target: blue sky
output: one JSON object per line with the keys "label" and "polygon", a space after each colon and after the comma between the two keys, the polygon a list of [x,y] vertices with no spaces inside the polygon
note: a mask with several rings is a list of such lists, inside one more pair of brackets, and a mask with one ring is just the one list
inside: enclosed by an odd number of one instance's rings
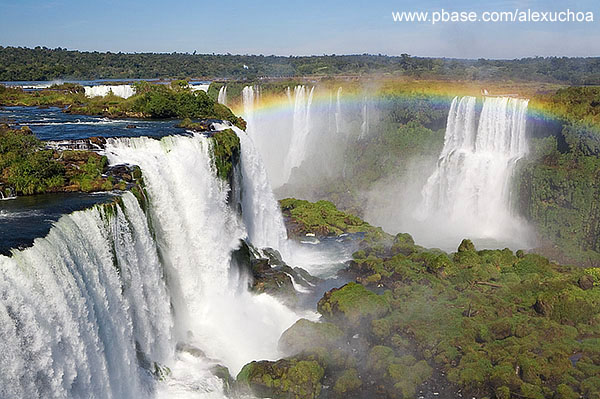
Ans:
{"label": "blue sky", "polygon": [[[294,1],[276,0],[237,1],[217,0],[208,1],[108,0],[97,1],[81,0],[0,0],[0,45],[61,47],[71,49],[122,52],[179,52],[292,55],[370,53],[396,55],[407,53],[413,55],[470,58],[518,58],[528,56],[600,56],[600,2],[596,0],[559,1],[553,0],[428,1],[376,0],[364,1],[346,0]],[[392,18],[392,11],[472,11],[477,12],[515,10],[513,9],[544,11],[590,11],[594,13],[594,22],[489,23],[484,22],[431,24],[427,23],[395,23]]]}

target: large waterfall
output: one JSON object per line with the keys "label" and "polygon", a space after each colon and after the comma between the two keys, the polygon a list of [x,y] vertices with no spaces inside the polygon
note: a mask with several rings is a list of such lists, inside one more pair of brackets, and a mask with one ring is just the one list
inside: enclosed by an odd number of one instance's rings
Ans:
{"label": "large waterfall", "polygon": [[257,247],[271,247],[286,252],[287,234],[279,206],[272,192],[268,177],[260,156],[256,149],[252,140],[246,133],[234,127],[241,141],[242,176],[248,176],[252,178],[243,178],[244,195],[242,201],[242,212],[250,241]]}
{"label": "large waterfall", "polygon": [[512,214],[510,204],[511,179],[517,162],[527,153],[526,128],[526,116],[528,100],[504,97],[485,97],[478,121],[475,97],[454,98],[448,117],[444,144],[437,166],[422,190],[423,203],[419,210],[420,219],[434,224],[438,230],[437,235],[443,235],[441,224],[448,224],[447,229],[458,239],[465,237],[498,240],[519,239],[520,221]]}
{"label": "large waterfall", "polygon": [[369,106],[367,97],[366,96],[363,98],[362,111],[361,116],[362,114],[361,132],[358,139],[362,139],[369,135]]}
{"label": "large waterfall", "polygon": [[254,86],[245,86],[242,92],[243,115],[248,124],[247,132],[253,139],[258,149],[260,154],[270,154],[265,159],[272,185],[276,187],[286,183],[289,179],[293,168],[300,166],[307,156],[310,143],[310,134],[312,130],[312,104],[315,87],[310,87],[299,85],[292,90],[287,88],[285,97],[279,98],[280,102],[277,106],[278,112],[274,114],[260,116],[256,114],[256,108],[259,103],[259,89]]}
{"label": "large waterfall", "polygon": [[[229,185],[217,177],[210,153],[211,140],[200,135],[167,137],[160,140],[141,138],[110,139],[105,151],[111,163],[127,163],[139,165],[143,173],[147,199],[145,212],[131,193],[123,194],[121,202],[63,216],[46,238],[36,240],[34,246],[8,257],[0,257],[0,352],[5,366],[0,374],[0,398],[38,397],[125,398],[153,397],[222,397],[222,384],[209,370],[217,362],[226,365],[234,375],[251,359],[278,359],[277,342],[281,333],[300,317],[268,295],[254,295],[247,291],[246,277],[232,262],[232,252],[247,235],[257,245],[278,246],[285,238],[285,231],[273,198],[262,165],[245,134],[239,132],[242,144],[242,181],[246,192],[242,218],[228,203]],[[160,382],[150,373],[163,369]]]}
{"label": "large waterfall", "polygon": [[12,257],[0,257],[0,350],[4,367],[0,377],[0,398],[66,397],[83,398],[135,398],[150,391],[151,376],[138,366],[136,346],[148,362],[164,362],[173,353],[170,303],[157,252],[144,214],[133,195],[128,193],[122,197],[123,205],[114,208],[114,213],[100,207],[62,217],[46,238],[37,239],[34,246],[23,251],[15,251]]}
{"label": "large waterfall", "polygon": [[294,92],[293,131],[284,169],[286,176],[286,181],[290,175],[293,168],[300,166],[306,155],[307,151],[308,138],[311,131],[311,107],[314,90],[314,85],[310,90],[305,86],[295,86]]}

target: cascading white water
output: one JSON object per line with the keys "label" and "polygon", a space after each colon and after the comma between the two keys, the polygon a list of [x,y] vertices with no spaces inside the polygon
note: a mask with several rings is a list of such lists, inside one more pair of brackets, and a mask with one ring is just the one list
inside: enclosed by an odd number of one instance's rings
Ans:
{"label": "cascading white water", "polygon": [[113,206],[114,213],[99,207],[62,217],[45,238],[37,239],[33,247],[13,253],[12,258],[0,256],[0,348],[3,370],[0,374],[0,398],[64,397],[81,398],[135,398],[152,395],[154,381],[147,372],[138,366],[136,346],[147,362],[164,362],[172,353],[172,320],[169,300],[155,246],[143,213],[132,193],[123,194],[122,206]]}
{"label": "cascading white water", "polygon": [[88,97],[92,97],[105,96],[111,92],[116,96],[124,98],[128,98],[134,95],[135,91],[131,85],[100,85],[96,86],[84,86],[85,94]]}
{"label": "cascading white water", "polygon": [[[278,93],[268,93],[268,99],[259,108],[255,99],[255,87],[246,87],[243,91],[243,117],[248,123],[246,130],[262,156],[272,186],[279,194],[290,195],[289,191],[293,185],[295,194],[308,199],[317,199],[313,195],[311,185],[323,177],[329,179],[342,173],[345,148],[360,135],[362,123],[365,130],[372,129],[376,120],[372,115],[373,107],[369,102],[368,115],[362,116],[360,108],[349,102],[343,102],[341,86],[332,91],[315,86],[299,85]],[[297,173],[292,171],[298,167]]]}
{"label": "cascading white water", "polygon": [[336,133],[340,133],[342,129],[342,122],[343,124],[342,118],[341,101],[342,87],[339,87],[337,91],[336,100],[336,110],[335,114],[336,128]]}
{"label": "cascading white water", "polygon": [[422,189],[423,203],[418,212],[421,220],[440,220],[447,221],[448,227],[456,241],[463,237],[491,239],[502,241],[509,239],[519,239],[517,231],[521,229],[520,222],[510,211],[510,183],[516,164],[527,153],[526,130],[526,116],[528,100],[504,97],[485,97],[478,123],[475,97],[454,98],[448,117],[444,145],[436,168]]}
{"label": "cascading white water", "polygon": [[245,86],[242,91],[242,98],[244,117],[247,123],[247,129],[250,133],[255,127],[256,123],[254,116],[256,106],[259,100],[259,92],[258,87],[252,86]]}
{"label": "cascading white water", "polygon": [[288,86],[285,93],[284,102],[286,97],[289,107],[282,107],[277,115],[272,115],[274,119],[257,118],[255,111],[258,103],[259,92],[256,86],[245,86],[242,92],[243,114],[248,126],[246,130],[253,140],[261,154],[270,154],[264,159],[268,164],[273,186],[279,186],[287,182],[293,168],[298,166],[305,160],[311,129],[311,107],[315,88],[297,85],[292,92]]}
{"label": "cascading white water", "polygon": [[293,168],[300,166],[306,155],[308,139],[311,129],[311,107],[314,90],[314,85],[310,90],[304,85],[295,86],[294,93],[293,131],[284,169],[286,178],[288,180]]}
{"label": "cascading white water", "polygon": [[[227,202],[228,184],[218,178],[210,156],[210,140],[200,135],[167,137],[159,141],[143,138],[111,140],[106,148],[111,162],[138,164],[142,170],[150,202],[150,213],[158,244],[168,278],[174,305],[177,339],[201,348],[207,355],[224,363],[235,375],[244,364],[253,359],[278,359],[277,342],[281,333],[300,317],[268,295],[253,295],[248,292],[245,280],[233,275],[230,269],[231,252],[239,246],[239,240],[246,236],[245,226]],[[255,187],[242,211],[250,213],[243,218],[257,243],[272,245],[273,232],[261,227],[261,223],[271,223],[268,219],[272,212],[268,206],[256,212],[251,208],[270,196],[259,191],[269,189],[265,177],[261,175],[261,165],[252,159],[252,150],[245,147],[242,151],[243,162],[247,160],[242,180],[245,187]],[[247,138],[241,135],[243,145],[249,145]]]}
{"label": "cascading white water", "polygon": [[217,102],[224,105],[227,105],[227,86],[225,85],[219,89],[218,95]]}
{"label": "cascading white water", "polygon": [[[243,193],[242,204],[242,214],[250,242],[256,247],[261,248],[269,247],[279,251],[284,261],[289,265],[301,267],[316,276],[326,278],[333,277],[346,260],[351,259],[351,253],[325,248],[312,248],[288,240],[287,233],[280,208],[272,192],[266,170],[251,137],[239,129],[228,125],[215,124],[216,130],[232,129],[237,133],[241,143],[241,165]],[[295,289],[300,292],[306,292],[296,284],[292,277]]]}
{"label": "cascading white water", "polygon": [[281,251],[285,257],[287,241],[287,234],[279,205],[273,194],[262,160],[249,136],[240,129],[233,127],[240,139],[241,149],[242,182],[243,186],[242,213],[247,230],[249,239],[258,248],[270,247]]}
{"label": "cascading white water", "polygon": [[[232,263],[232,252],[246,235],[245,222],[256,244],[275,247],[286,238],[277,204],[270,193],[264,170],[247,136],[238,130],[243,145],[242,158],[244,163],[242,180],[247,193],[242,222],[228,202],[229,185],[218,177],[211,156],[211,140],[200,135],[168,137],[158,140],[143,138],[109,139],[105,151],[111,163],[131,163],[141,166],[145,183],[147,211],[143,211],[134,195],[126,192],[115,205],[97,207],[62,217],[45,238],[36,240],[32,248],[14,252],[12,257],[0,256],[0,358],[4,365],[0,378],[0,398],[47,397],[99,398],[180,397],[224,398],[222,381],[212,374],[211,367],[218,362],[227,366],[234,375],[250,360],[280,358],[277,343],[281,333],[301,317],[314,317],[313,313],[299,316],[268,295],[253,295],[247,289],[247,279]],[[168,366],[160,381],[150,374],[158,367]],[[199,348],[206,356],[185,348]],[[263,207],[254,213],[255,204]]]}
{"label": "cascading white water", "polygon": [[368,102],[367,97],[363,97],[362,111],[362,115],[361,132],[359,136],[359,140],[364,138],[368,135],[369,131],[369,115]]}
{"label": "cascading white water", "polygon": [[192,92],[197,91],[202,91],[207,92],[210,86],[210,84],[190,84],[189,87]]}

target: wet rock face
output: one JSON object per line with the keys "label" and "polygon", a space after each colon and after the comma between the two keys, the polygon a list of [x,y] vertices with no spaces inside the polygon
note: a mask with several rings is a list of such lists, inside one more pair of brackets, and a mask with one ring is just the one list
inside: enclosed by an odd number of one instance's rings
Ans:
{"label": "wet rock face", "polygon": [[252,277],[250,284],[250,289],[256,293],[266,293],[277,298],[289,307],[297,307],[299,300],[299,295],[294,286],[294,282],[308,290],[322,281],[320,279],[310,275],[306,270],[299,268],[292,268],[284,262],[279,252],[271,248],[256,249],[245,241],[242,241],[239,249],[233,252],[232,257],[232,266],[243,270]]}

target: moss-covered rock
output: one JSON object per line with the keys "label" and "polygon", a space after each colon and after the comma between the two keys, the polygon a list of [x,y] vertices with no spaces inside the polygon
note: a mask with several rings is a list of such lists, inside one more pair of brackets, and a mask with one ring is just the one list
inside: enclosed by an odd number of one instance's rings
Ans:
{"label": "moss-covered rock", "polygon": [[324,369],[315,361],[297,360],[292,358],[279,360],[275,362],[267,361],[254,361],[244,366],[237,377],[237,386],[239,390],[249,392],[260,397],[308,399],[317,398],[321,390],[321,381],[324,375]]}
{"label": "moss-covered rock", "polygon": [[475,251],[475,247],[473,243],[470,239],[463,239],[460,244],[458,248],[458,252]]}
{"label": "moss-covered rock", "polygon": [[213,130],[213,126],[211,122],[206,120],[201,120],[197,122],[193,122],[191,118],[185,118],[179,122],[176,127],[197,132],[209,132]]}
{"label": "moss-covered rock", "polygon": [[226,181],[231,182],[233,178],[233,171],[235,163],[239,161],[240,151],[240,140],[236,133],[230,129],[225,129],[225,130],[217,132],[212,136],[213,144],[212,154],[217,171],[217,175],[222,179]]}
{"label": "moss-covered rock", "polygon": [[341,397],[347,397],[351,396],[352,392],[356,391],[362,386],[362,382],[359,376],[358,371],[354,368],[349,368],[351,369],[344,370],[340,376],[337,379],[332,390]]}
{"label": "moss-covered rock", "polygon": [[334,324],[325,322],[315,322],[304,319],[300,319],[293,325],[283,333],[279,341],[279,346],[280,350],[291,355],[321,347],[328,349],[336,348],[343,339],[345,335],[341,329]]}
{"label": "moss-covered rock", "polygon": [[338,289],[334,289],[324,294],[317,306],[318,311],[327,319],[337,323],[348,324],[349,326],[358,327],[361,322],[380,318],[386,315],[390,309],[389,305],[384,297],[376,294],[368,290],[362,285],[355,283],[349,283]]}
{"label": "moss-covered rock", "polygon": [[280,205],[284,216],[287,220],[286,225],[289,237],[300,237],[309,233],[321,236],[340,235],[344,233],[353,233],[373,231],[377,229],[355,216],[338,210],[334,204],[328,201],[321,200],[313,203],[305,200],[301,200],[293,198],[288,198],[280,201]]}

